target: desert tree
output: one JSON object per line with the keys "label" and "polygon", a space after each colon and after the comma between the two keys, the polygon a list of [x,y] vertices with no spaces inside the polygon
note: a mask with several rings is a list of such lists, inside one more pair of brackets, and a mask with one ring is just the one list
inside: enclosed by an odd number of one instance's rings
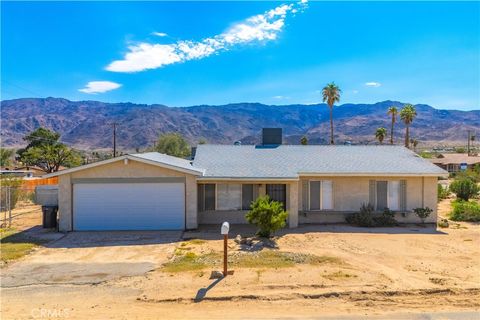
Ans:
{"label": "desert tree", "polygon": [[182,158],[186,158],[190,156],[191,152],[190,146],[189,146],[188,142],[184,139],[182,135],[178,133],[167,133],[160,136],[154,148],[155,151],[165,154],[173,156]]}
{"label": "desert tree", "polygon": [[405,147],[409,148],[410,138],[410,133],[409,129],[411,124],[417,115],[417,114],[416,110],[414,106],[410,104],[405,104],[401,110],[400,113],[400,117],[401,119],[404,123],[406,127],[405,138]]}
{"label": "desert tree", "polygon": [[55,172],[59,170],[61,166],[72,167],[80,165],[82,160],[78,152],[60,142],[60,134],[45,128],[38,128],[24,137],[24,140],[28,142],[27,147],[18,151],[18,154],[21,162],[29,166],[36,166],[48,173]]}
{"label": "desert tree", "polygon": [[323,102],[326,102],[329,107],[330,111],[330,144],[334,144],[334,140],[333,117],[333,108],[334,104],[340,101],[341,91],[341,89],[333,82],[332,82],[328,84],[322,89],[322,92]]}

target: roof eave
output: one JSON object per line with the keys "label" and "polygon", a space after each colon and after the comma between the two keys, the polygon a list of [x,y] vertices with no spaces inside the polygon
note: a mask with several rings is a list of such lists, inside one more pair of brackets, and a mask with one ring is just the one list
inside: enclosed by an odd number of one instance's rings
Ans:
{"label": "roof eave", "polygon": [[46,178],[57,177],[63,175],[72,173],[80,171],[99,166],[108,164],[127,159],[165,168],[198,176],[203,174],[203,170],[199,169],[189,169],[176,166],[164,163],[133,156],[131,155],[124,155],[118,157],[80,166],[51,173],[47,174],[42,177]]}

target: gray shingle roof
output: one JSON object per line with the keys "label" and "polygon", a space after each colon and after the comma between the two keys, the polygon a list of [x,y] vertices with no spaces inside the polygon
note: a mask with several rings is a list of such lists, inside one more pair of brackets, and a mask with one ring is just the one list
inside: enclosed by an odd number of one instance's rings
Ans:
{"label": "gray shingle roof", "polygon": [[300,175],[316,174],[361,175],[394,175],[445,176],[446,172],[435,165],[418,156],[413,152],[401,146],[318,146],[282,145],[275,147],[240,146],[228,145],[199,145],[193,163],[195,167],[205,169],[204,177],[209,178],[296,178]]}
{"label": "gray shingle roof", "polygon": [[180,158],[156,152],[146,152],[148,153],[130,154],[130,156],[161,163],[164,164],[179,168],[201,172],[203,172],[203,169],[193,166],[190,160],[187,160]]}

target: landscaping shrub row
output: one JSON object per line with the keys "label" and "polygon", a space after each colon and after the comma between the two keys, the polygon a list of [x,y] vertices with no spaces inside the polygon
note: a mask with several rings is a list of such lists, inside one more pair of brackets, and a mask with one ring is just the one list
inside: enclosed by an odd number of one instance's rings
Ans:
{"label": "landscaping shrub row", "polygon": [[480,221],[480,204],[475,201],[470,201],[456,200],[452,202],[453,210],[450,215],[450,219],[456,221],[474,221],[472,222]]}

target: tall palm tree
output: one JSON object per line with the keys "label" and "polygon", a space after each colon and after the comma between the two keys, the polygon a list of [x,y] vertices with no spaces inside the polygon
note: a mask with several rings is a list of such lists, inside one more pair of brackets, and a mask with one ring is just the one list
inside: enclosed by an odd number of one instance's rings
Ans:
{"label": "tall palm tree", "polygon": [[391,126],[390,143],[393,144],[394,142],[394,125],[396,121],[396,117],[398,113],[398,109],[394,106],[390,106],[388,110],[387,115],[391,115],[392,119],[391,122]]}
{"label": "tall palm tree", "polygon": [[417,115],[417,114],[416,110],[414,106],[410,104],[405,104],[401,110],[400,112],[400,116],[401,120],[405,123],[406,128],[405,141],[405,147],[409,148],[410,136],[409,132],[409,128],[414,119]]}
{"label": "tall palm tree", "polygon": [[333,82],[327,84],[322,90],[323,102],[327,103],[330,109],[330,144],[334,144],[333,118],[333,107],[335,103],[340,101],[341,89]]}
{"label": "tall palm tree", "polygon": [[378,127],[375,133],[375,135],[376,139],[381,143],[379,144],[383,144],[383,141],[387,134],[387,132],[386,128],[382,127]]}

